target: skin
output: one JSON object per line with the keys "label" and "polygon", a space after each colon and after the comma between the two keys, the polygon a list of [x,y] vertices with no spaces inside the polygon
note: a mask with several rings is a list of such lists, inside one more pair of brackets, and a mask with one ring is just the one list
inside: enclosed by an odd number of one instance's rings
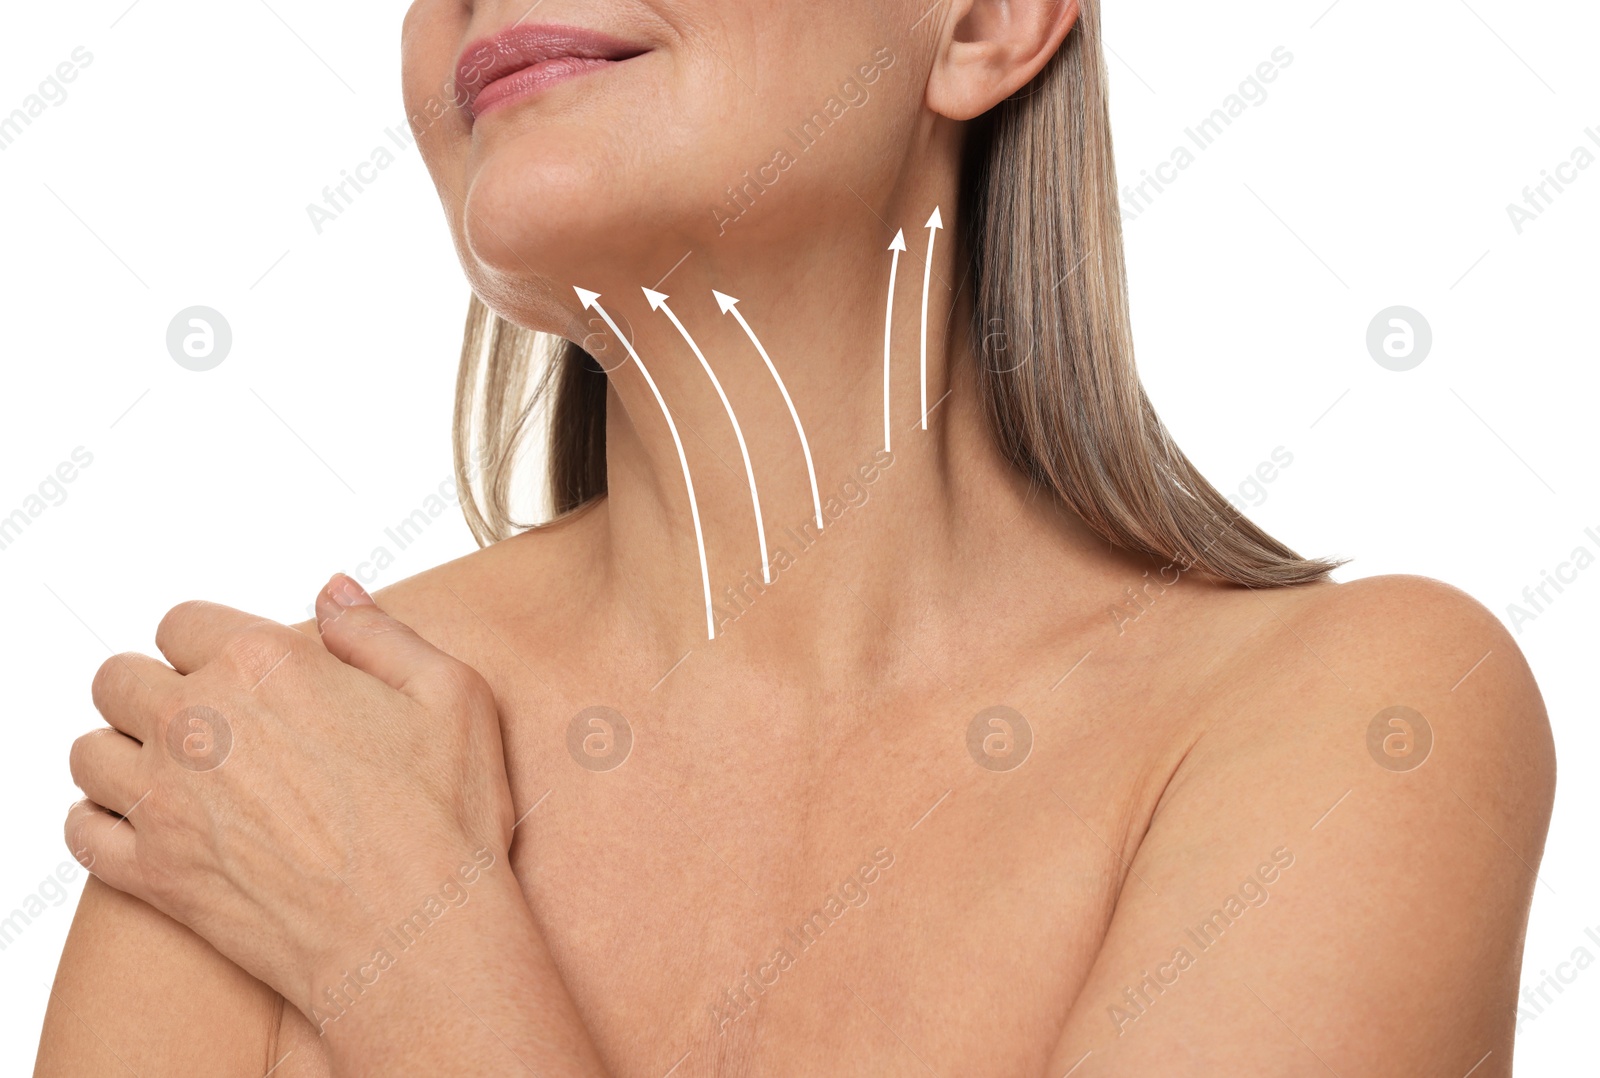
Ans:
{"label": "skin", "polygon": [[[341,606],[339,577],[318,598],[318,622],[290,628],[205,603],[176,607],[157,629],[159,660],[120,655],[96,677],[95,700],[110,725],[75,745],[72,770],[90,800],[68,816],[67,843],[92,870],[53,991],[36,1073],[274,1074],[733,1074],[1228,1075],[1509,1073],[1523,933],[1553,796],[1554,756],[1542,700],[1519,651],[1493,616],[1456,589],[1414,576],[1253,592],[1110,548],[1000,459],[976,394],[953,242],[935,253],[929,364],[935,419],[923,432],[909,347],[919,333],[921,223],[936,204],[952,219],[963,125],[1027,83],[1073,25],[1075,5],[952,1],[917,24],[921,3],[543,3],[537,19],[599,28],[651,51],[481,118],[425,112],[466,44],[517,21],[526,4],[421,2],[404,27],[406,102],[472,286],[506,318],[585,342],[610,370],[607,498],[568,518]],[[674,306],[720,375],[746,431],[771,538],[811,517],[810,490],[786,411],[740,329],[710,302],[711,287],[738,295],[805,417],[823,493],[848,507],[762,591],[746,477],[722,407],[680,335],[637,291],[663,276]],[[741,586],[757,598],[706,641],[697,557],[676,450],[636,362],[574,299],[572,284],[601,292],[671,404],[695,480],[716,596]],[[869,91],[729,227],[710,209],[882,44],[891,54]],[[321,1023],[323,994],[421,903],[443,894],[443,915],[336,1020]],[[888,238],[908,225],[900,281],[893,459],[881,462],[881,339]],[[973,716],[1001,703],[1025,715],[1033,745],[1020,767],[991,771],[968,751]],[[175,713],[198,702],[225,714],[234,744],[220,767],[194,771],[168,746]],[[1395,771],[1368,750],[1374,715],[1401,704],[1424,716],[1433,743],[1421,767]],[[632,753],[611,771],[568,752],[574,717],[599,704],[628,718]],[[808,948],[786,935],[833,895],[836,917]],[[1226,927],[1207,948],[1187,935],[1217,909]]]}

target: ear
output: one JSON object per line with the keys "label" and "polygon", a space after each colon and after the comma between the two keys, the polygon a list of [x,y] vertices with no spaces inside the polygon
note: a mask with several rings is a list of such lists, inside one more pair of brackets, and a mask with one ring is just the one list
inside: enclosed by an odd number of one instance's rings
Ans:
{"label": "ear", "polygon": [[1080,0],[954,0],[928,82],[927,103],[930,110],[953,120],[968,120],[983,114],[1025,86],[1057,52],[1080,15]]}

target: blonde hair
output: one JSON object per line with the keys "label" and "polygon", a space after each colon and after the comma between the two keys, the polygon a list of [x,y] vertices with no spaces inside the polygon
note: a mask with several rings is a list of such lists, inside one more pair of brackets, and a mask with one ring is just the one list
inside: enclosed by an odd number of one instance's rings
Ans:
{"label": "blonde hair", "polygon": [[[1206,480],[1173,442],[1140,384],[1134,360],[1098,4],[1086,0],[1064,45],[1030,84],[971,125],[962,174],[961,239],[973,285],[971,338],[975,343],[978,385],[997,444],[1013,464],[1072,508],[1098,534],[1114,545],[1248,586],[1285,586],[1321,580],[1340,562],[1303,558],[1248,520]],[[475,295],[471,298],[457,388],[454,428],[455,467],[467,522],[479,544],[495,542],[529,526],[512,516],[514,457],[541,403],[548,403],[548,501],[556,518],[580,508],[606,492],[605,431],[606,374],[579,344],[527,330],[496,315]],[[543,373],[530,395],[528,385],[541,352]],[[469,474],[468,459],[482,462],[481,483]],[[1013,359],[1019,334],[1028,344],[1021,359]]]}

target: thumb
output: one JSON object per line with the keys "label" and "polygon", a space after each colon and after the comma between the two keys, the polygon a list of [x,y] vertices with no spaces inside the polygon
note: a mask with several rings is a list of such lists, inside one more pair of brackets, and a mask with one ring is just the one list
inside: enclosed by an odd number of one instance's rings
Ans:
{"label": "thumb", "polygon": [[456,661],[429,643],[408,626],[383,611],[357,582],[343,573],[336,573],[318,595],[315,606],[319,632],[327,650],[343,662],[383,681],[396,690],[410,694],[412,687],[442,666],[453,665]]}

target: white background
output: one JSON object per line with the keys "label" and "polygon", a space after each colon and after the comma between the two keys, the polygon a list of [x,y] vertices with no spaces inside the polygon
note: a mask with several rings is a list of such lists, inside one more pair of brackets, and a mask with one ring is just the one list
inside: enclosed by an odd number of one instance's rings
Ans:
{"label": "white background", "polygon": [[[58,823],[75,794],[65,767],[70,740],[97,723],[87,692],[92,673],[111,651],[152,650],[155,621],[176,601],[203,596],[293,622],[332,570],[353,567],[450,475],[448,424],[466,290],[424,169],[411,149],[319,236],[304,209],[404,122],[398,87],[399,2],[335,5],[309,0],[90,0],[10,6],[0,44],[0,115],[11,110],[80,45],[94,54],[67,97],[0,153],[1,516],[12,511],[79,445],[94,461],[0,558],[7,749],[0,753],[0,917],[24,902],[66,856]],[[1600,14],[1592,4],[1546,0],[1281,0],[1225,3],[1107,0],[1105,22],[1119,168],[1126,183],[1157,163],[1280,45],[1294,55],[1263,103],[1242,117],[1127,229],[1136,334],[1144,380],[1181,445],[1226,492],[1281,445],[1294,454],[1254,516],[1301,552],[1355,557],[1341,578],[1405,571],[1449,580],[1500,614],[1581,544],[1600,554],[1600,502],[1594,481],[1598,164],[1518,235],[1505,208],[1600,130]],[[1595,656],[1600,642],[1600,566],[1591,568],[1516,636],[1540,679],[1561,760],[1556,809],[1526,946],[1524,985],[1600,934]],[[0,1073],[26,1074],[79,881],[0,952]],[[1520,1033],[1519,1074],[1592,1073],[1600,969],[1591,968]],[[180,369],[165,350],[166,325],[181,308],[216,307],[233,326],[233,353],[208,374]],[[1405,374],[1380,368],[1364,344],[1374,314],[1396,304],[1422,311],[1435,333],[1428,360]],[[441,519],[376,582],[384,585],[473,548],[454,514]]]}

